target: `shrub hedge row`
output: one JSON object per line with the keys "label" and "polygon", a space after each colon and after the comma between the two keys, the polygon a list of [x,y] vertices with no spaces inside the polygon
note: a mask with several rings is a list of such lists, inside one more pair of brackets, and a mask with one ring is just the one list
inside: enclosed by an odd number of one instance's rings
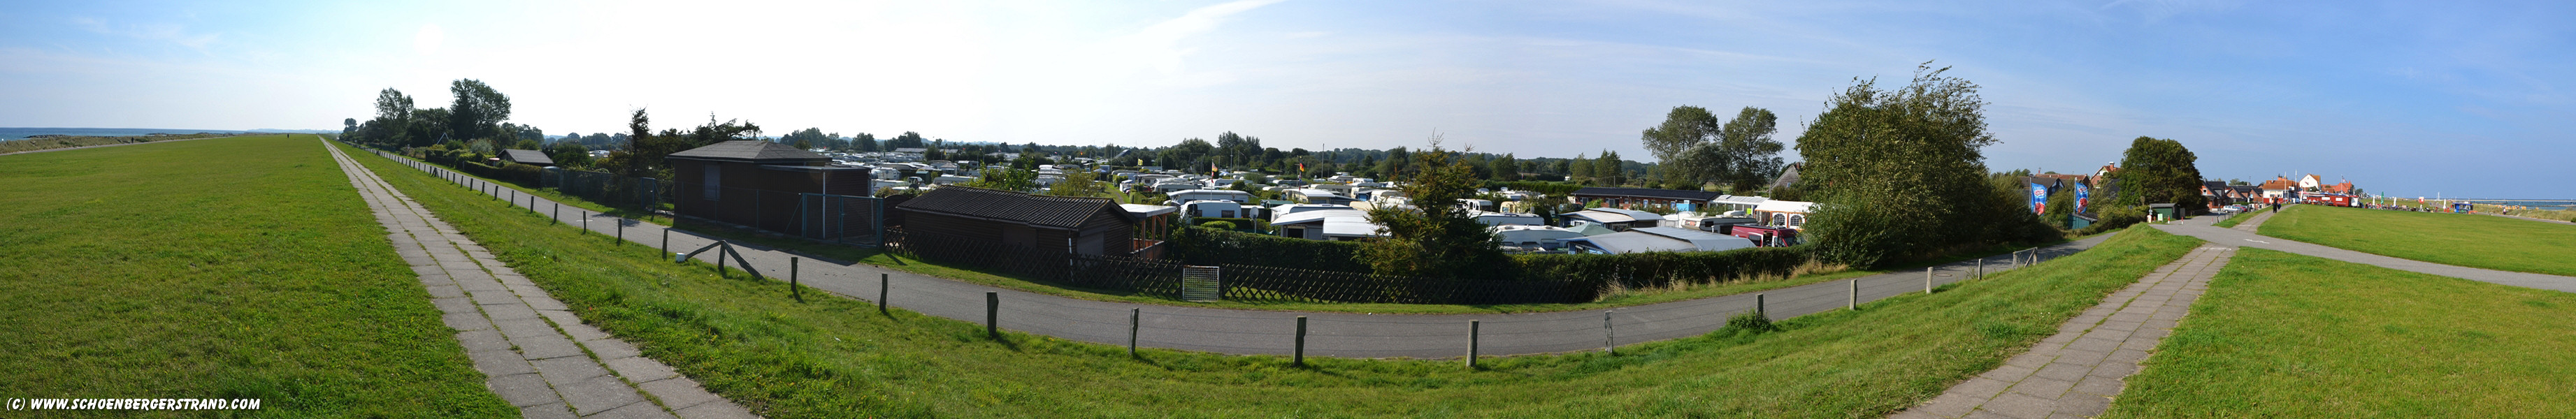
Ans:
{"label": "shrub hedge row", "polygon": [[1354,259],[1360,246],[1357,242],[1321,241],[1289,238],[1191,226],[1176,229],[1169,240],[1168,257],[1192,265],[1234,264],[1361,273],[1371,272],[1370,268]]}
{"label": "shrub hedge row", "polygon": [[1810,246],[1760,247],[1717,252],[1662,252],[1607,255],[1514,255],[1523,277],[1536,280],[1562,280],[1576,282],[1578,289],[1599,289],[1614,282],[1632,288],[1665,286],[1675,284],[1704,284],[1760,276],[1787,276],[1813,259]]}
{"label": "shrub hedge row", "polygon": [[[1676,284],[1703,284],[1761,276],[1787,276],[1814,258],[1810,246],[1777,248],[1751,248],[1719,252],[1647,253],[1608,255],[1514,255],[1513,278],[1494,278],[1503,281],[1566,281],[1576,290],[1598,290],[1614,282],[1627,287],[1655,287]],[[1371,272],[1368,266],[1355,258],[1361,245],[1356,242],[1313,241],[1192,226],[1178,229],[1171,238],[1170,257],[1191,265],[1236,264],[1361,273]]]}

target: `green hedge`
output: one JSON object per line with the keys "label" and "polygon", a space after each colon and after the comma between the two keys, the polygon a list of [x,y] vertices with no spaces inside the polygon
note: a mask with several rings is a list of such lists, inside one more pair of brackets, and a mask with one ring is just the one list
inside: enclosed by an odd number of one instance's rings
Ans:
{"label": "green hedge", "polygon": [[1786,276],[1813,259],[1810,246],[1760,247],[1716,252],[1659,252],[1610,255],[1514,255],[1526,280],[1562,280],[1576,282],[1577,288],[1597,290],[1614,281],[1631,288],[1664,286],[1679,283],[1701,284],[1726,281],[1761,275]]}
{"label": "green hedge", "polygon": [[1234,231],[1259,234],[1271,231],[1271,227],[1267,220],[1246,218],[1202,217],[1193,217],[1191,223],[1195,225],[1204,225],[1209,222],[1216,221],[1225,221],[1235,226]]}
{"label": "green hedge", "polygon": [[1299,239],[1190,226],[1175,230],[1168,244],[1168,257],[1193,265],[1233,264],[1362,273],[1371,272],[1370,268],[1354,259],[1360,247],[1359,243]]}

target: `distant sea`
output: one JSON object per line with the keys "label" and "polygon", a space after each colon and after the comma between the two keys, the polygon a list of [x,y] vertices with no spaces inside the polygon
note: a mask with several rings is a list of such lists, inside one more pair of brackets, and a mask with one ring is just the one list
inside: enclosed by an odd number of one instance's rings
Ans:
{"label": "distant sea", "polygon": [[2551,201],[2496,200],[2466,199],[2452,199],[2456,201],[2472,202],[2480,204],[2485,204],[2515,206],[2524,206],[2536,209],[2553,210],[2576,210],[2576,201],[2561,200]]}
{"label": "distant sea", "polygon": [[36,135],[106,136],[134,136],[158,133],[167,134],[222,133],[267,132],[339,132],[337,131],[328,131],[268,129],[254,130],[166,129],[132,128],[38,128],[0,127],[0,141],[24,139]]}

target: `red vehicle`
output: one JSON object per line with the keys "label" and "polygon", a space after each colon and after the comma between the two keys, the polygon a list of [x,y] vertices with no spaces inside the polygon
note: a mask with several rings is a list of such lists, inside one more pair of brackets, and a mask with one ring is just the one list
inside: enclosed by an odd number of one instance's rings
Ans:
{"label": "red vehicle", "polygon": [[1785,227],[1748,225],[1725,225],[1719,233],[1748,239],[1754,242],[1756,246],[1765,247],[1784,247],[1798,244],[1798,230]]}

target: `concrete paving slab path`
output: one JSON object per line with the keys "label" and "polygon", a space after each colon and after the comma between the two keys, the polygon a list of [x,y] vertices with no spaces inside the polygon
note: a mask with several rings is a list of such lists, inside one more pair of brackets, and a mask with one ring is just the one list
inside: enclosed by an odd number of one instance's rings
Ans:
{"label": "concrete paving slab path", "polygon": [[477,370],[487,374],[487,388],[520,409],[524,418],[741,418],[756,417],[735,403],[706,393],[695,382],[653,359],[640,357],[633,347],[581,322],[559,302],[497,260],[485,250],[325,141],[325,146],[389,232],[388,237],[430,292]]}
{"label": "concrete paving slab path", "polygon": [[2029,419],[2094,417],[2103,413],[2125,386],[2125,378],[2135,373],[2159,342],[2176,326],[2194,301],[2206,290],[2207,283],[2232,257],[2235,247],[2205,244],[2176,261],[2162,267],[2061,325],[2058,333],[2044,339],[2030,351],[2007,360],[2004,365],[1956,385],[1931,400],[1892,416],[1896,418],[1936,418],[1999,417]]}

